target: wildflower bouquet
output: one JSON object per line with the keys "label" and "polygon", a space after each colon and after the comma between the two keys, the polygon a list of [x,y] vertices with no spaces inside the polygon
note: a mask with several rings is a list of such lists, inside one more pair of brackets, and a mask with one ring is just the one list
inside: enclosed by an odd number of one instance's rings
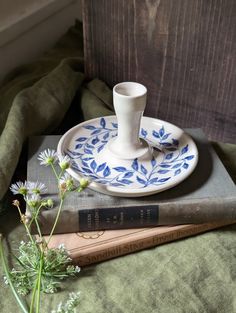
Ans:
{"label": "wildflower bouquet", "polygon": [[[58,195],[60,202],[55,220],[49,236],[47,242],[42,235],[38,219],[41,208],[53,208],[53,200],[44,195],[47,189],[43,182],[18,182],[12,185],[10,189],[13,193],[22,195],[30,212],[30,216],[25,215],[22,211],[18,200],[13,200],[13,205],[17,207],[21,221],[25,228],[28,239],[28,242],[22,241],[19,246],[18,251],[18,255],[14,256],[16,263],[16,267],[11,270],[9,270],[4,253],[2,242],[2,236],[0,233],[0,256],[6,276],[4,278],[6,284],[9,285],[22,312],[27,313],[40,313],[40,298],[41,292],[48,293],[55,293],[60,287],[60,281],[70,277],[75,276],[79,273],[80,268],[71,264],[71,260],[65,247],[61,245],[56,249],[50,249],[49,244],[57,224],[64,201],[67,194],[75,191],[80,192],[88,186],[88,181],[82,178],[77,185],[73,178],[65,172],[70,166],[70,160],[68,156],[58,157],[56,151],[48,149],[39,154],[38,159],[41,165],[50,167],[55,175],[58,185]],[[79,302],[79,292],[69,294],[69,300],[64,304],[60,303],[56,310],[51,311],[51,313],[74,313]],[[33,237],[30,232],[31,223],[35,223],[37,230],[37,237]],[[23,297],[30,293],[32,291],[30,304],[28,305]]]}

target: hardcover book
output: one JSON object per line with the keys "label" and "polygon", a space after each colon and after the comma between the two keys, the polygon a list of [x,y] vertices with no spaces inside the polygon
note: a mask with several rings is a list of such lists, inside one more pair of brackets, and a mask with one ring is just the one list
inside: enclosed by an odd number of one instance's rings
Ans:
{"label": "hardcover book", "polygon": [[[235,185],[215,152],[200,129],[189,129],[185,131],[195,140],[199,153],[199,161],[195,170],[185,181],[169,190],[150,196],[135,198],[122,198],[101,194],[88,188],[81,193],[71,192],[66,199],[61,213],[60,220],[55,230],[56,233],[71,233],[85,231],[89,231],[111,229],[121,229],[140,228],[161,225],[169,225],[206,223],[215,221],[230,220],[236,220],[236,190]],[[33,181],[42,181],[48,186],[48,197],[52,198],[56,206],[52,209],[46,210],[41,210],[39,218],[43,234],[48,234],[50,231],[57,212],[57,204],[58,202],[56,181],[50,169],[40,166],[37,157],[40,152],[47,148],[56,149],[60,136],[37,136],[31,138],[29,144],[28,176],[28,180]],[[34,232],[33,226],[31,231]]]}
{"label": "hardcover book", "polygon": [[[163,226],[129,229],[109,230],[93,232],[81,232],[66,234],[57,234],[52,236],[49,246],[52,248],[57,248],[60,244],[64,244],[68,252],[74,263],[76,263],[80,266],[84,266],[96,263],[127,254],[162,244],[198,234],[233,223],[233,221],[212,222],[214,223],[168,226]],[[47,236],[44,237],[47,241]]]}

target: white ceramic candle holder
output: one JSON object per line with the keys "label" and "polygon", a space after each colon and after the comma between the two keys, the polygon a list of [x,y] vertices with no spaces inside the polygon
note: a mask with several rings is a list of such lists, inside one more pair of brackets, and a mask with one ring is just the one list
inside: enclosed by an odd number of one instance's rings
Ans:
{"label": "white ceramic candle holder", "polygon": [[115,86],[113,90],[114,104],[116,116],[101,117],[81,123],[70,130],[60,139],[57,150],[59,155],[68,155],[71,159],[71,167],[67,170],[75,179],[79,180],[84,176],[90,181],[89,188],[105,194],[127,197],[138,197],[153,194],[170,188],[178,184],[190,175],[196,166],[198,159],[198,152],[194,141],[183,130],[170,123],[160,120],[142,116],[145,108],[147,91],[143,85],[133,82],[123,82]]}
{"label": "white ceramic candle holder", "polygon": [[146,105],[146,101],[147,91],[146,87],[138,83],[134,82],[124,82],[116,85],[113,89],[113,99],[114,107],[118,123],[118,134],[116,138],[109,143],[108,148],[113,154],[116,157],[122,159],[133,159],[145,156],[151,159],[151,152],[148,144],[145,140],[140,138],[140,125],[144,110]]}

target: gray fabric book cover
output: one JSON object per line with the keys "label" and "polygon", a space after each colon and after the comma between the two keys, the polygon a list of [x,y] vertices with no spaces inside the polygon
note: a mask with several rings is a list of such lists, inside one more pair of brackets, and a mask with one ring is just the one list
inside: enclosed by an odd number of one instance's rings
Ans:
{"label": "gray fabric book cover", "polygon": [[[150,196],[138,198],[124,198],[105,195],[91,190],[88,188],[81,193],[73,192],[69,194],[65,201],[59,222],[55,232],[62,233],[106,229],[112,229],[140,227],[159,225],[171,225],[209,222],[219,220],[236,220],[236,190],[235,185],[215,152],[200,129],[188,129],[185,131],[191,135],[197,145],[199,152],[199,162],[194,172],[183,182],[169,190]],[[27,170],[27,178],[31,181],[39,181],[44,183],[48,188],[48,193],[46,196],[52,198],[55,203],[54,208],[49,210],[43,209],[40,214],[40,223],[44,234],[49,233],[56,215],[58,201],[56,180],[50,168],[40,166],[37,158],[40,152],[47,148],[56,149],[60,136],[36,136],[30,138],[29,145],[29,154]]]}

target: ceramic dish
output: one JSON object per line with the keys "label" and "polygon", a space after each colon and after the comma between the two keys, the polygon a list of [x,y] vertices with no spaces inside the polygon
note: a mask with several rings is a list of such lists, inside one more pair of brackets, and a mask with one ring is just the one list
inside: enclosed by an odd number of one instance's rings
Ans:
{"label": "ceramic dish", "polygon": [[105,194],[126,197],[136,197],[154,194],[173,187],[181,182],[191,174],[197,165],[198,157],[198,153],[197,148],[192,138],[181,129],[174,125],[164,121],[147,117],[141,117],[140,138],[149,144],[151,154],[151,158],[142,157],[133,159],[121,159],[111,155],[108,148],[110,143],[117,135],[118,126],[116,116],[109,116],[95,119],[84,122],[72,128],[60,139],[57,151],[59,155],[67,155],[71,158],[72,166],[67,172],[78,181],[82,177],[86,178],[90,181],[89,188]]}

